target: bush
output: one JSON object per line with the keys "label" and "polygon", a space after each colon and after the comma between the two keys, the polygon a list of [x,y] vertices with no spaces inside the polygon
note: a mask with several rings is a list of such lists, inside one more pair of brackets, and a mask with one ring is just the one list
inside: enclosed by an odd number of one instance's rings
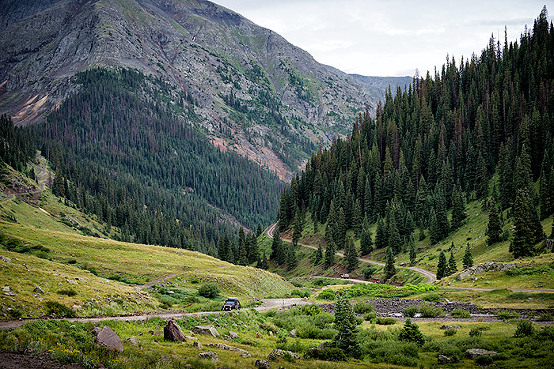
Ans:
{"label": "bush", "polygon": [[552,321],[554,319],[552,315],[548,313],[542,313],[544,314],[540,314],[537,319],[539,321]]}
{"label": "bush", "polygon": [[422,300],[432,302],[439,302],[441,298],[439,294],[433,293],[434,294],[429,294],[423,297]]}
{"label": "bush", "polygon": [[373,363],[384,363],[401,366],[409,366],[413,367],[417,366],[417,358],[419,357],[417,345],[411,342],[403,342],[394,340],[363,341],[362,348],[364,356],[364,361],[369,361]]}
{"label": "bush", "polygon": [[453,317],[462,318],[471,318],[471,315],[467,310],[458,308],[451,311],[450,315]]}
{"label": "bush", "polygon": [[432,305],[429,303],[422,303],[419,307],[419,311],[422,315],[424,317],[434,317],[443,316],[446,314],[445,313],[440,307],[436,307]]}
{"label": "bush", "polygon": [[198,294],[201,296],[208,298],[214,298],[219,295],[220,291],[218,285],[214,283],[207,283],[202,285],[202,286],[198,288]]}
{"label": "bush", "polygon": [[291,291],[290,296],[293,297],[298,297],[302,298],[306,297],[306,298],[310,296],[311,295],[311,291],[308,289],[303,289],[301,290],[295,289]]}
{"label": "bush", "polygon": [[326,300],[334,300],[335,298],[335,291],[331,289],[326,289],[319,293],[318,298]]}
{"label": "bush", "polygon": [[77,292],[71,289],[68,289],[64,290],[60,290],[56,292],[60,295],[65,295],[71,297],[77,295]]}
{"label": "bush", "polygon": [[323,348],[319,349],[313,347],[308,350],[306,354],[306,358],[310,358],[322,360],[327,361],[346,361],[346,356],[343,350],[339,348],[335,347],[324,346]]}
{"label": "bush", "polygon": [[382,318],[380,317],[376,319],[376,324],[381,325],[392,325],[396,324],[397,321],[395,319],[391,318]]}
{"label": "bush", "polygon": [[418,346],[422,346],[425,342],[425,338],[419,329],[418,325],[414,323],[408,318],[405,322],[404,326],[400,332],[399,339],[403,341],[415,342]]}
{"label": "bush", "polygon": [[481,366],[487,366],[493,363],[494,360],[493,357],[489,356],[481,355],[483,356],[479,356],[475,359],[475,363]]}
{"label": "bush", "polygon": [[458,362],[463,358],[463,354],[461,350],[456,343],[450,341],[432,341],[432,340],[425,343],[422,348],[422,351],[427,352],[434,352],[438,355],[443,355],[448,357],[452,359],[452,362]]}
{"label": "bush", "polygon": [[500,311],[496,312],[496,316],[500,319],[504,321],[506,321],[512,319],[516,319],[520,318],[520,314],[514,311],[510,311],[508,310],[506,311]]}
{"label": "bush", "polygon": [[531,321],[525,320],[520,320],[518,323],[515,334],[513,335],[516,337],[527,337],[533,335],[535,331],[534,327]]}
{"label": "bush", "polygon": [[323,312],[321,308],[317,305],[313,304],[308,304],[310,305],[303,305],[293,310],[296,314],[296,311],[299,315],[316,316],[322,313]]}
{"label": "bush", "polygon": [[374,310],[373,305],[363,302],[356,302],[358,303],[354,304],[353,309],[356,314],[363,314],[371,312]]}
{"label": "bush", "polygon": [[23,314],[22,314],[21,310],[20,310],[16,308],[13,308],[9,310],[8,313],[12,318],[17,319],[21,318]]}
{"label": "bush", "polygon": [[367,321],[372,321],[376,320],[377,316],[377,313],[374,311],[367,313],[363,315],[363,319]]}
{"label": "bush", "polygon": [[372,278],[373,274],[379,269],[375,266],[373,265],[369,265],[364,268],[363,273],[365,279],[369,279]]}
{"label": "bush", "polygon": [[406,317],[414,317],[419,311],[419,307],[414,305],[412,306],[410,306],[403,309],[403,316]]}
{"label": "bush", "polygon": [[76,313],[73,309],[54,301],[47,301],[45,304],[47,310],[46,314],[52,317],[62,318],[63,317],[76,317]]}
{"label": "bush", "polygon": [[469,333],[470,338],[471,337],[479,337],[482,335],[482,331],[486,330],[489,328],[487,327],[472,327]]}
{"label": "bush", "polygon": [[457,330],[455,329],[447,329],[444,331],[444,335],[447,336],[454,336],[457,332]]}

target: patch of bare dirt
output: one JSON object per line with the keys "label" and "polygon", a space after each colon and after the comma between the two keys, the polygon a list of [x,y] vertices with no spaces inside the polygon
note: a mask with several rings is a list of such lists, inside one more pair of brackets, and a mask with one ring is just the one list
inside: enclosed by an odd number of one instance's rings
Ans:
{"label": "patch of bare dirt", "polygon": [[45,353],[35,353],[28,351],[17,353],[4,351],[0,351],[0,369],[85,369],[81,364],[63,364],[57,360],[53,360]]}

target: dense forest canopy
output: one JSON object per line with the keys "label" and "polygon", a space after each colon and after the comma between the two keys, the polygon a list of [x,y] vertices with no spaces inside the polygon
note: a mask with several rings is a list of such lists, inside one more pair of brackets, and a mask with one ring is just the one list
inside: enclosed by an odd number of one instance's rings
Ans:
{"label": "dense forest canopy", "polygon": [[215,253],[217,241],[222,233],[234,233],[238,223],[230,221],[231,216],[248,228],[255,229],[258,223],[267,224],[276,216],[279,192],[283,185],[276,175],[232,152],[222,152],[211,144],[207,138],[195,128],[194,101],[184,93],[176,93],[164,82],[127,69],[92,69],[78,74],[73,78],[80,87],[78,92],[70,97],[41,124],[30,128],[39,148],[56,168],[53,191],[89,213],[97,214],[109,226],[120,227],[122,240],[189,248]]}
{"label": "dense forest canopy", "polygon": [[[282,193],[279,214],[279,224],[281,231],[293,226],[309,212],[314,223],[326,223],[325,240],[342,249],[346,244],[346,231],[351,229],[360,236],[370,223],[377,222],[375,247],[389,247],[397,253],[405,249],[415,228],[428,229],[432,243],[436,243],[464,221],[464,202],[481,198],[487,210],[499,206],[503,209],[512,208],[515,226],[512,242],[515,256],[531,253],[530,247],[544,236],[537,218],[549,216],[554,210],[554,158],[553,145],[554,123],[554,27],[548,23],[546,6],[531,29],[524,32],[518,42],[503,43],[491,37],[489,44],[480,55],[458,63],[451,57],[434,76],[416,77],[407,89],[387,94],[384,102],[379,105],[375,119],[371,119],[368,112],[359,116],[350,135],[343,139],[337,139],[328,150],[320,149],[309,161],[303,174],[294,178],[289,188]],[[447,216],[447,209],[452,209],[451,220]]]}

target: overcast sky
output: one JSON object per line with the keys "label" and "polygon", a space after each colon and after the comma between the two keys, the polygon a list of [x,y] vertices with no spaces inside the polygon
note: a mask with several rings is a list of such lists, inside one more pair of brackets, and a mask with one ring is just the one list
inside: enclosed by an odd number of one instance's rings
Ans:
{"label": "overcast sky", "polygon": [[[440,69],[445,62],[447,54],[455,57],[457,63],[463,58],[471,57],[473,52],[479,55],[493,34],[503,42],[505,25],[507,29],[509,41],[518,40],[526,24],[530,29],[545,4],[545,0],[461,0],[455,1],[439,0],[221,0],[211,0],[237,12],[259,25],[275,31],[292,43],[306,50],[319,62],[333,66],[345,72],[373,76],[413,76],[417,67],[423,76],[427,70],[434,71],[435,66]],[[550,9],[549,21],[554,10]]]}

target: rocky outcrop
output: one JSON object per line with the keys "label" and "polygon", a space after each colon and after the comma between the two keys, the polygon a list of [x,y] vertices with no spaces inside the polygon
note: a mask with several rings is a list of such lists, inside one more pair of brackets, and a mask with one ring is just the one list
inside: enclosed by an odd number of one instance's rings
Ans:
{"label": "rocky outcrop", "polygon": [[174,341],[186,341],[185,335],[183,333],[180,327],[175,321],[176,320],[170,319],[164,328],[164,338],[165,340]]}
{"label": "rocky outcrop", "polygon": [[210,359],[214,361],[220,360],[217,354],[218,353],[213,352],[201,352],[203,353],[199,353],[198,356],[201,359]]}
{"label": "rocky outcrop", "polygon": [[95,343],[110,350],[115,351],[123,352],[124,349],[121,341],[118,335],[108,326],[104,326],[97,335],[95,339]]}
{"label": "rocky outcrop", "polygon": [[288,356],[294,359],[300,359],[300,355],[291,351],[284,350],[280,349],[275,349],[268,355],[267,360],[270,361],[274,361]]}
{"label": "rocky outcrop", "polygon": [[480,356],[494,356],[498,354],[494,351],[492,351],[484,349],[475,348],[473,349],[468,349],[465,351],[465,355],[469,358],[471,359],[475,359]]}
{"label": "rocky outcrop", "polygon": [[197,334],[208,335],[212,335],[210,336],[216,337],[220,336],[220,335],[216,328],[212,325],[198,325],[200,326],[196,326],[193,328],[193,332]]}
{"label": "rocky outcrop", "polygon": [[457,279],[461,281],[486,272],[499,271],[503,272],[512,269],[518,265],[506,263],[492,262],[488,262],[486,263],[480,264],[469,268],[462,271],[457,275]]}

